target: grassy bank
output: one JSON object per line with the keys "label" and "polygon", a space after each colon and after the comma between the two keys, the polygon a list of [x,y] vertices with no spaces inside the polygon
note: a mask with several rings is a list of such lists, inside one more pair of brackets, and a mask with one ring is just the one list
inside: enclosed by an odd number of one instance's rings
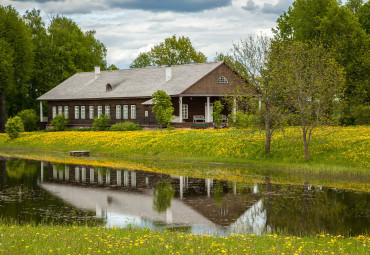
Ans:
{"label": "grassy bank", "polygon": [[264,133],[235,130],[190,130],[162,131],[106,132],[79,132],[75,131],[63,132],[42,132],[24,133],[18,138],[10,141],[5,134],[0,134],[0,148],[7,149],[11,148],[66,152],[73,150],[89,150],[93,154],[128,156],[135,156],[178,159],[185,159],[218,162],[250,163],[267,165],[292,166],[340,171],[346,168],[359,173],[367,173],[370,168],[370,126],[360,126],[358,127],[328,127],[316,130],[310,146],[312,159],[307,162],[304,158],[304,152],[299,128],[289,128],[282,132],[277,132],[274,136],[272,144],[272,154],[268,156],[264,155]]}
{"label": "grassy bank", "polygon": [[259,236],[251,235],[247,236],[233,235],[226,237],[200,236],[190,235],[177,232],[166,231],[160,232],[147,229],[109,229],[102,227],[51,226],[24,226],[0,224],[0,252],[6,254],[44,254],[48,253],[59,254],[135,254],[369,254],[370,237],[361,236],[350,238],[339,236],[319,235],[315,237],[294,237],[274,235]]}

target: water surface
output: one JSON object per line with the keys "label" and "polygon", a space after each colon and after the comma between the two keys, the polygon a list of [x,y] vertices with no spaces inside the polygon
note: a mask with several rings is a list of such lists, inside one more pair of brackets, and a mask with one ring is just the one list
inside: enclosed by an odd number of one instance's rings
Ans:
{"label": "water surface", "polygon": [[[0,180],[0,215],[3,219],[22,223],[85,224],[112,227],[124,227],[128,225],[156,229],[170,229],[197,234],[226,235],[231,233],[252,234],[281,233],[295,235],[312,235],[323,233],[335,235],[354,236],[367,233],[370,228],[370,192],[357,192],[314,186],[305,181],[300,185],[272,185],[269,176],[265,176],[262,183],[243,183],[160,174],[149,172],[86,166],[57,164],[17,159],[0,159]],[[260,175],[256,179],[261,180]]]}

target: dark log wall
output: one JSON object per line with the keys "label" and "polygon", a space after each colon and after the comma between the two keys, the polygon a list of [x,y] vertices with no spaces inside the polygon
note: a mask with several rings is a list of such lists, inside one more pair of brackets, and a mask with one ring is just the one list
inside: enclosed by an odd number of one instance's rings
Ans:
{"label": "dark log wall", "polygon": [[[93,119],[90,119],[89,112],[89,106],[94,106],[94,117],[98,117],[98,106],[102,106],[102,111],[105,115],[105,107],[106,105],[110,106],[110,114],[111,118],[110,125],[114,124],[119,122],[130,121],[144,125],[154,125],[157,123],[154,115],[152,112],[152,106],[144,105],[142,103],[150,99],[148,98],[144,98],[142,99],[122,99],[88,100],[60,101],[48,101],[48,117],[50,121],[52,118],[52,107],[55,106],[58,114],[58,107],[61,106],[63,107],[63,115],[64,113],[64,107],[68,105],[69,126],[91,126],[93,122]],[[121,119],[116,119],[116,105],[121,105]],[[123,119],[123,105],[128,105],[128,119]],[[136,117],[134,120],[131,115],[131,105],[136,105]],[[81,106],[85,106],[85,119],[81,119]],[[79,106],[79,117],[77,120],[75,117],[75,106]],[[148,117],[145,117],[145,111],[149,112],[148,113]]]}

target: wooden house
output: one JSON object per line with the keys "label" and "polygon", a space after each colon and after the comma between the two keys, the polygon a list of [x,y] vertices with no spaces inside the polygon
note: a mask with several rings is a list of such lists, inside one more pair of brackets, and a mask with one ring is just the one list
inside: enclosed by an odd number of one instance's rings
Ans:
{"label": "wooden house", "polygon": [[[127,121],[138,123],[143,126],[148,126],[157,124],[152,108],[151,95],[161,89],[171,96],[175,116],[174,125],[186,127],[195,122],[213,123],[212,110],[213,102],[230,93],[238,86],[245,81],[224,62],[193,64],[165,67],[153,67],[108,71],[100,71],[99,67],[95,67],[95,72],[82,72],[74,75],[37,99],[40,103],[40,121],[47,124],[58,114],[64,114],[69,120],[69,126],[81,127],[92,125],[94,118],[102,114],[107,114],[111,116],[111,124]],[[42,102],[48,102],[48,116],[44,119],[42,106]],[[225,108],[223,114],[228,115],[227,109]]]}

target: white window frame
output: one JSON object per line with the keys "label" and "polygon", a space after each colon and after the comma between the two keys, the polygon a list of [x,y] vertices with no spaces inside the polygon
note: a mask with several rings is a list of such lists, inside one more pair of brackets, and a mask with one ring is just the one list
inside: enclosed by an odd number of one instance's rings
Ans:
{"label": "white window frame", "polygon": [[218,83],[221,84],[227,84],[228,82],[227,78],[224,76],[220,76],[218,79]]}
{"label": "white window frame", "polygon": [[98,107],[98,118],[99,118],[101,114],[102,116],[102,107],[100,104]]}
{"label": "white window frame", "polygon": [[188,104],[182,104],[182,118],[184,119],[188,119]]}
{"label": "white window frame", "polygon": [[75,106],[74,109],[74,115],[75,119],[79,119],[79,106]]}
{"label": "white window frame", "polygon": [[116,105],[116,119],[121,119],[122,114],[122,110],[121,112],[122,108],[121,105]]}
{"label": "white window frame", "polygon": [[56,118],[55,117],[57,114],[56,106],[53,106],[52,109],[52,118]]}
{"label": "white window frame", "polygon": [[148,117],[149,113],[149,111],[147,110],[145,110],[145,117]]}
{"label": "white window frame", "polygon": [[109,105],[105,105],[105,115],[110,116],[110,106]]}
{"label": "white window frame", "polygon": [[67,120],[69,117],[69,110],[68,106],[64,106],[64,115]]}
{"label": "white window frame", "polygon": [[136,105],[131,105],[131,119],[136,119]]}
{"label": "white window frame", "polygon": [[128,109],[128,105],[123,105],[123,119],[129,119],[128,113],[129,113]]}
{"label": "white window frame", "polygon": [[85,106],[81,106],[81,117],[80,115],[81,119],[85,119],[86,117],[86,107]]}
{"label": "white window frame", "polygon": [[89,119],[94,119],[94,106],[89,106]]}
{"label": "white window frame", "polygon": [[58,115],[62,115],[63,113],[63,106],[58,106]]}

